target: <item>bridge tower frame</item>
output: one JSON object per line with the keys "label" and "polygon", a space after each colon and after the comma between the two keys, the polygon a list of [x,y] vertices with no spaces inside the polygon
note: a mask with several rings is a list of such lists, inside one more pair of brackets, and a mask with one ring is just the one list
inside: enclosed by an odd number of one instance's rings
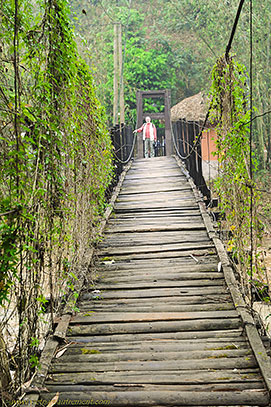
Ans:
{"label": "bridge tower frame", "polygon": [[[173,153],[173,149],[172,144],[170,120],[171,94],[170,90],[153,90],[143,91],[139,90],[136,94],[137,108],[137,129],[142,125],[144,117],[149,116],[152,120],[156,119],[165,120],[165,137],[166,155],[169,156]],[[150,113],[144,112],[143,116],[143,98],[164,98],[164,112],[158,113]],[[138,136],[137,141],[137,158],[143,158],[143,141],[142,137]]]}

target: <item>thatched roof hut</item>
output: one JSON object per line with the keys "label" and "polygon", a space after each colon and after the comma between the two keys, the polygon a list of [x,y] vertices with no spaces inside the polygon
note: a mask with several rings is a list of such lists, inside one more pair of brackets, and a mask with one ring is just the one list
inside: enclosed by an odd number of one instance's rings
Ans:
{"label": "thatched roof hut", "polygon": [[188,121],[204,122],[206,114],[208,110],[208,102],[206,97],[201,92],[193,96],[187,98],[183,100],[171,108],[171,121],[176,121],[180,119],[184,119]]}

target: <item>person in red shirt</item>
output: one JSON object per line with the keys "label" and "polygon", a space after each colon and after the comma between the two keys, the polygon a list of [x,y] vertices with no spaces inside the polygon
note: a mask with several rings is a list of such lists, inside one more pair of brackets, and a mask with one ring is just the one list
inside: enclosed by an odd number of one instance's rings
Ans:
{"label": "person in red shirt", "polygon": [[145,159],[150,157],[150,158],[154,157],[154,142],[156,142],[157,138],[157,133],[155,125],[152,123],[150,117],[147,116],[145,119],[145,123],[139,128],[135,130],[134,129],[134,133],[138,133],[143,132],[144,150]]}

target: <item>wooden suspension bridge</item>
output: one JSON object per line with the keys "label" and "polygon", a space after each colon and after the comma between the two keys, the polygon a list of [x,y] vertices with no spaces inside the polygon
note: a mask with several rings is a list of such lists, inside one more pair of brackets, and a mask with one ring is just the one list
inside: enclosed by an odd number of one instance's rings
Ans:
{"label": "wooden suspension bridge", "polygon": [[[180,161],[172,156],[149,159],[138,159],[126,166],[126,176],[121,178],[121,189],[104,232],[104,236],[96,252],[94,270],[96,286],[84,287],[77,304],[79,311],[75,315],[65,314],[59,322],[53,335],[43,354],[41,370],[35,379],[33,391],[25,400],[25,404],[59,405],[106,405],[119,407],[178,406],[268,406],[270,402],[271,374],[270,360],[264,342],[259,335],[252,317],[244,304],[222,244],[217,237],[202,200],[192,181],[187,176]],[[55,357],[51,360],[49,356],[53,352]]]}

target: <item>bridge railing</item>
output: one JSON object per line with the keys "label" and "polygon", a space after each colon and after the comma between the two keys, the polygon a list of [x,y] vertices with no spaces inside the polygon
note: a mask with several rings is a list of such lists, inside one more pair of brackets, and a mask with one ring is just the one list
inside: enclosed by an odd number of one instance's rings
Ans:
{"label": "bridge railing", "polygon": [[[173,143],[176,153],[185,164],[187,169],[195,184],[209,203],[211,199],[211,193],[203,176],[202,167],[201,136],[201,130],[198,122],[191,122],[184,120],[179,120],[172,123],[171,128]],[[119,177],[122,172],[125,165],[135,156],[136,134],[134,134],[131,126],[121,125],[117,125],[111,128],[111,138],[113,146],[113,156],[115,172],[114,182],[113,184],[117,183]]]}
{"label": "bridge railing", "polygon": [[133,130],[131,126],[121,125],[117,125],[112,127],[110,131],[113,148],[113,158],[115,170],[115,177],[117,182],[119,177],[122,172],[124,167],[134,156],[135,147],[136,143],[136,134],[133,134]]}
{"label": "bridge railing", "polygon": [[176,153],[183,162],[184,162],[189,174],[193,179],[195,184],[202,193],[208,204],[211,199],[211,193],[207,185],[203,175],[202,168],[201,134],[201,129],[198,122],[191,122],[184,120],[180,120],[171,123],[171,128],[173,143]]}

